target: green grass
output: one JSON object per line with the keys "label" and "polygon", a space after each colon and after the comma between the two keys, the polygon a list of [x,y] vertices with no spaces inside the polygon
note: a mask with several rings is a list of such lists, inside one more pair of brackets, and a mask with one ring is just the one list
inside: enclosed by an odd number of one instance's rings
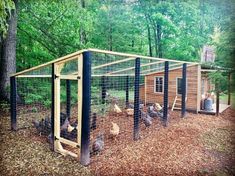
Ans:
{"label": "green grass", "polygon": [[[226,94],[221,94],[220,97],[220,102],[223,103],[227,104],[228,100],[228,95]],[[231,96],[231,106],[234,110],[235,108],[235,93],[232,93]]]}
{"label": "green grass", "polygon": [[235,108],[235,93],[232,93],[231,98],[231,106],[234,110]]}
{"label": "green grass", "polygon": [[[122,90],[108,90],[108,94],[109,92],[110,96],[115,97],[121,100],[125,100],[126,96],[126,92]],[[134,100],[134,91],[129,91],[129,100],[132,101]]]}

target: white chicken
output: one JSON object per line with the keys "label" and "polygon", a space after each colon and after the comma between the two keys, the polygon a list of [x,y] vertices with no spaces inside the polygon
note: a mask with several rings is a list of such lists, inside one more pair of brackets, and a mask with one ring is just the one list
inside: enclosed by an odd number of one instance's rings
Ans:
{"label": "white chicken", "polygon": [[122,111],[118,106],[117,104],[114,104],[114,112],[119,113],[123,112]]}
{"label": "white chicken", "polygon": [[112,124],[112,128],[110,129],[110,133],[111,137],[116,137],[119,133],[120,129],[118,125],[116,124],[118,123],[111,122]]}
{"label": "white chicken", "polygon": [[75,129],[77,129],[77,127],[74,127],[69,124],[68,123],[67,131],[70,132],[71,132]]}
{"label": "white chicken", "polygon": [[126,108],[126,112],[128,116],[132,116],[134,113],[134,109],[132,109],[128,108],[127,110]]}

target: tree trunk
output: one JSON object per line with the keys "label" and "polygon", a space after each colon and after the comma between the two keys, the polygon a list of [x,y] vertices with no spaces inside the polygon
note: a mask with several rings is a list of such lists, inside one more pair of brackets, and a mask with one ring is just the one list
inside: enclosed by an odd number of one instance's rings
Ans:
{"label": "tree trunk", "polygon": [[112,22],[113,24],[112,20],[111,5],[109,4],[108,19],[108,47],[111,52],[113,49],[113,29],[112,24],[113,26]]}
{"label": "tree trunk", "polygon": [[158,56],[158,46],[157,35],[157,31],[155,26],[154,28],[154,36],[155,48],[155,52],[157,58]]}
{"label": "tree trunk", "polygon": [[161,32],[161,25],[159,24],[157,24],[157,43],[158,53],[158,57],[162,58],[162,50],[161,37],[162,33]]}
{"label": "tree trunk", "polygon": [[113,41],[112,34],[112,27],[110,24],[109,29],[109,50],[112,51],[113,49],[112,45]]}
{"label": "tree trunk", "polygon": [[[80,27],[80,33],[79,31],[80,35],[80,43],[83,48],[84,46],[87,42],[87,39],[86,32],[83,27],[83,23]],[[86,5],[85,0],[81,0],[81,6],[84,10],[86,7]]]}
{"label": "tree trunk", "polygon": [[1,44],[1,48],[0,69],[0,99],[9,101],[10,99],[9,87],[10,83],[10,75],[16,72],[16,42],[17,22],[17,10],[18,0],[14,0],[15,6],[16,6],[16,10],[12,10],[12,12],[10,17],[8,20],[8,30],[6,38],[2,40]]}
{"label": "tree trunk", "polygon": [[147,25],[148,36],[148,40],[149,52],[149,56],[152,57],[153,56],[152,49],[152,44],[151,37],[151,33],[149,25]]}

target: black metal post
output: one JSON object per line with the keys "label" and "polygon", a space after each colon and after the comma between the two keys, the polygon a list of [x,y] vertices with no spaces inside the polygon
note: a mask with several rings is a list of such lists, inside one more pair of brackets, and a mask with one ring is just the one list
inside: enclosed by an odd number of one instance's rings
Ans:
{"label": "black metal post", "polygon": [[128,106],[129,102],[129,76],[126,76],[126,108]]}
{"label": "black metal post", "polygon": [[181,109],[181,117],[184,117],[186,112],[186,92],[187,90],[186,91],[187,87],[186,86],[187,82],[186,84],[187,76],[187,64],[185,63],[183,64],[182,75],[182,84],[181,82],[182,94]]}
{"label": "black metal post", "polygon": [[228,74],[228,105],[232,104],[231,103],[231,75],[233,74],[229,73]]}
{"label": "black metal post", "polygon": [[55,109],[55,67],[53,62],[52,65],[51,80],[51,134],[50,138],[51,136],[50,142],[51,140],[51,148],[54,152],[54,125]]}
{"label": "black metal post", "polygon": [[17,129],[17,120],[16,105],[16,98],[17,92],[16,83],[16,79],[13,75],[13,77],[10,77],[10,87],[11,95],[10,93],[11,105],[11,130],[12,130],[16,131]]}
{"label": "black metal post", "polygon": [[134,140],[138,140],[139,138],[139,113],[140,115],[139,106],[139,90],[140,74],[140,58],[136,58],[135,65],[135,80],[134,97]]}
{"label": "black metal post", "polygon": [[101,78],[101,87],[102,91],[101,89],[102,93],[102,97],[101,95],[102,99],[102,104],[105,104],[106,94],[106,90],[107,92],[106,87],[106,78],[107,77],[103,76]]}
{"label": "black metal post", "polygon": [[70,80],[66,80],[66,114],[69,119],[70,119],[71,111],[71,81]]}
{"label": "black metal post", "polygon": [[216,116],[219,116],[219,94],[220,96],[218,89],[216,92]]}
{"label": "black metal post", "polygon": [[168,116],[168,85],[169,69],[169,62],[167,61],[165,61],[165,65],[164,78],[164,101],[163,114],[163,118],[164,126],[167,126]]}
{"label": "black metal post", "polygon": [[91,107],[90,109],[91,103],[91,60],[90,53],[89,51],[85,51],[84,53],[83,51],[83,84],[82,82],[83,90],[82,109],[82,118],[81,145],[80,163],[85,166],[87,166],[90,162],[89,140],[90,136],[90,113]]}

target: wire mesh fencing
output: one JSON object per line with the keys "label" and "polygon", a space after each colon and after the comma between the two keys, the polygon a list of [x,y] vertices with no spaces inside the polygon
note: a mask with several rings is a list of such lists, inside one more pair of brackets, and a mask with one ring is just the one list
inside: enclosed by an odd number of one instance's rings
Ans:
{"label": "wire mesh fencing", "polygon": [[[145,93],[147,88],[145,85],[146,84],[145,73],[150,73],[155,70],[158,71],[159,65],[158,61],[153,62],[150,60],[138,58],[126,58],[111,56],[103,54],[101,55],[96,54],[91,57],[96,57],[95,61],[102,60],[103,64],[92,63],[92,68],[97,68],[92,71],[91,102],[90,129],[90,146],[91,156],[96,160],[103,158],[99,156],[103,154],[106,156],[110,152],[114,154],[119,151],[120,148],[125,148],[135,140],[148,136],[149,132],[160,125],[160,115],[162,118],[162,108],[160,104],[158,106],[158,110],[156,110],[156,101],[146,101]],[[99,66],[93,66],[97,64]]]}
{"label": "wire mesh fencing", "polygon": [[[57,141],[57,149],[67,149],[77,154],[72,156],[79,156],[79,148],[83,143],[85,147],[85,154],[89,144],[90,156],[95,160],[104,159],[108,156],[118,154],[119,149],[125,148],[136,140],[148,137],[150,133],[160,127],[163,121],[167,121],[168,111],[168,89],[166,89],[168,83],[166,75],[166,64],[165,60],[158,59],[131,57],[101,53],[92,52],[91,58],[86,52],[86,66],[83,59],[81,63],[82,55],[72,58],[67,61],[61,61],[49,66],[43,67],[16,77],[17,83],[17,118],[18,129],[26,129],[27,133],[32,133],[37,140],[46,140],[50,143]],[[182,63],[167,62],[167,70],[177,68]],[[86,122],[89,116],[90,122]],[[89,95],[85,93],[92,91]],[[91,78],[91,85],[88,79]],[[91,64],[89,60],[89,63],[87,59],[91,59]],[[88,71],[84,74],[84,70]],[[86,98],[82,97],[86,94]],[[83,153],[81,148],[81,154]]]}

